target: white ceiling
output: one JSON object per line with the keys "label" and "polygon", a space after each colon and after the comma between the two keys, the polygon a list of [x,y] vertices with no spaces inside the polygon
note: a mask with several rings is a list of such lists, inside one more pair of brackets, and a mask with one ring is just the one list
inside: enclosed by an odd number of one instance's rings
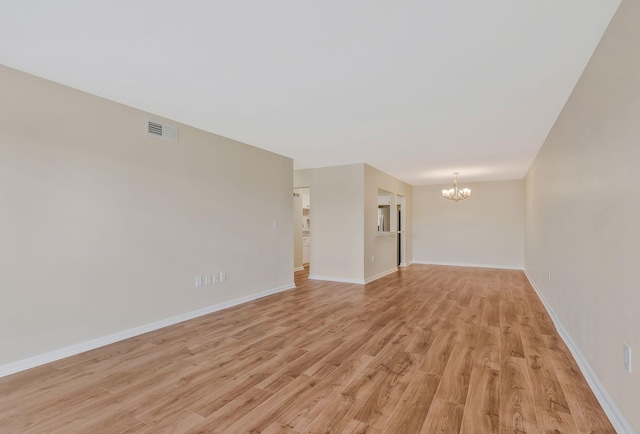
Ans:
{"label": "white ceiling", "polygon": [[261,1],[233,0],[111,0],[107,1],[67,0],[2,0],[0,23],[0,63],[48,79],[293,158],[301,168],[365,162],[414,185],[450,183],[453,171],[461,171],[461,181],[523,179],[621,0],[463,0],[451,1],[413,0],[283,0]]}

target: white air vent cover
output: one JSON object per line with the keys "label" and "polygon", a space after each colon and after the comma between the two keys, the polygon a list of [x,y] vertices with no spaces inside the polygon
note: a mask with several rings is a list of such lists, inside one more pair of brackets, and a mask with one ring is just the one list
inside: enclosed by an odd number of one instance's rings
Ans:
{"label": "white air vent cover", "polygon": [[178,139],[178,128],[177,126],[149,119],[146,119],[146,134],[152,136],[172,141],[177,143]]}

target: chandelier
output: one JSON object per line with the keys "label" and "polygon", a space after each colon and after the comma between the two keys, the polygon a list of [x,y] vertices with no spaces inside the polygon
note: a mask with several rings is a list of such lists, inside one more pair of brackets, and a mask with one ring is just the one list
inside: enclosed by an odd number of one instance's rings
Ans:
{"label": "chandelier", "polygon": [[442,192],[443,197],[457,202],[470,196],[471,192],[470,188],[464,188],[460,189],[458,186],[458,182],[457,177],[460,172],[454,172],[454,179],[453,188],[447,189],[443,189]]}

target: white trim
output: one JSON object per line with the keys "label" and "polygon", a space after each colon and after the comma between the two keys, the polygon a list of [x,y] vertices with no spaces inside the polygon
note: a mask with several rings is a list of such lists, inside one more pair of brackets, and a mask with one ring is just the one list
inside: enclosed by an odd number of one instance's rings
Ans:
{"label": "white trim", "polygon": [[504,265],[486,264],[480,264],[458,263],[444,263],[434,262],[420,261],[414,260],[413,264],[431,265],[450,266],[468,267],[481,268],[502,269],[517,270],[524,270],[523,266]]}
{"label": "white trim", "polygon": [[294,268],[293,272],[302,271],[306,268],[304,266],[301,266],[299,267]]}
{"label": "white trim", "polygon": [[587,360],[573,340],[571,336],[564,327],[562,323],[555,313],[543,294],[536,285],[536,284],[525,268],[524,272],[531,285],[539,297],[554,323],[559,334],[571,352],[586,380],[616,431],[621,434],[633,434],[634,431],[601,382]]}
{"label": "white trim", "polygon": [[0,377],[6,376],[38,366],[91,350],[133,337],[152,331],[169,326],[241,304],[287,290],[295,288],[295,284],[291,283],[283,286],[260,292],[190,312],[136,327],[109,335],[61,348],[53,351],[6,364],[0,366]]}
{"label": "white trim", "polygon": [[343,283],[364,284],[366,282],[362,279],[354,279],[334,277],[329,276],[313,275],[309,275],[308,279],[315,280],[319,280],[337,282]]}
{"label": "white trim", "polygon": [[378,274],[369,278],[365,280],[361,279],[355,279],[335,277],[328,276],[314,275],[309,275],[308,279],[315,280],[320,280],[336,282],[344,283],[361,284],[366,284],[392,273],[397,272],[397,267]]}
{"label": "white trim", "polygon": [[367,279],[365,279],[365,284],[369,283],[373,281],[388,275],[394,273],[398,271],[398,269],[399,268],[395,267],[394,268],[378,274],[371,277]]}

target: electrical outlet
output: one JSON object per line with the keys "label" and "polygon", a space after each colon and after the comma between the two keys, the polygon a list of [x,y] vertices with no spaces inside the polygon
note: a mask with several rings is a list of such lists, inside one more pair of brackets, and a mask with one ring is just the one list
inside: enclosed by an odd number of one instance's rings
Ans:
{"label": "electrical outlet", "polygon": [[371,256],[371,262],[374,262],[375,258],[374,256]]}
{"label": "electrical outlet", "polygon": [[277,230],[278,228],[278,223],[277,221],[273,221],[272,224],[273,230]]}
{"label": "electrical outlet", "polygon": [[202,277],[203,276],[197,276],[196,278],[196,282],[195,286],[197,287],[201,287],[203,282]]}
{"label": "electrical outlet", "polygon": [[219,274],[217,273],[216,272],[213,276],[213,280],[214,284],[216,284],[220,282],[219,278]]}
{"label": "electrical outlet", "polygon": [[632,361],[631,348],[628,344],[624,343],[623,346],[623,352],[624,366],[626,370],[630,373],[632,372]]}

